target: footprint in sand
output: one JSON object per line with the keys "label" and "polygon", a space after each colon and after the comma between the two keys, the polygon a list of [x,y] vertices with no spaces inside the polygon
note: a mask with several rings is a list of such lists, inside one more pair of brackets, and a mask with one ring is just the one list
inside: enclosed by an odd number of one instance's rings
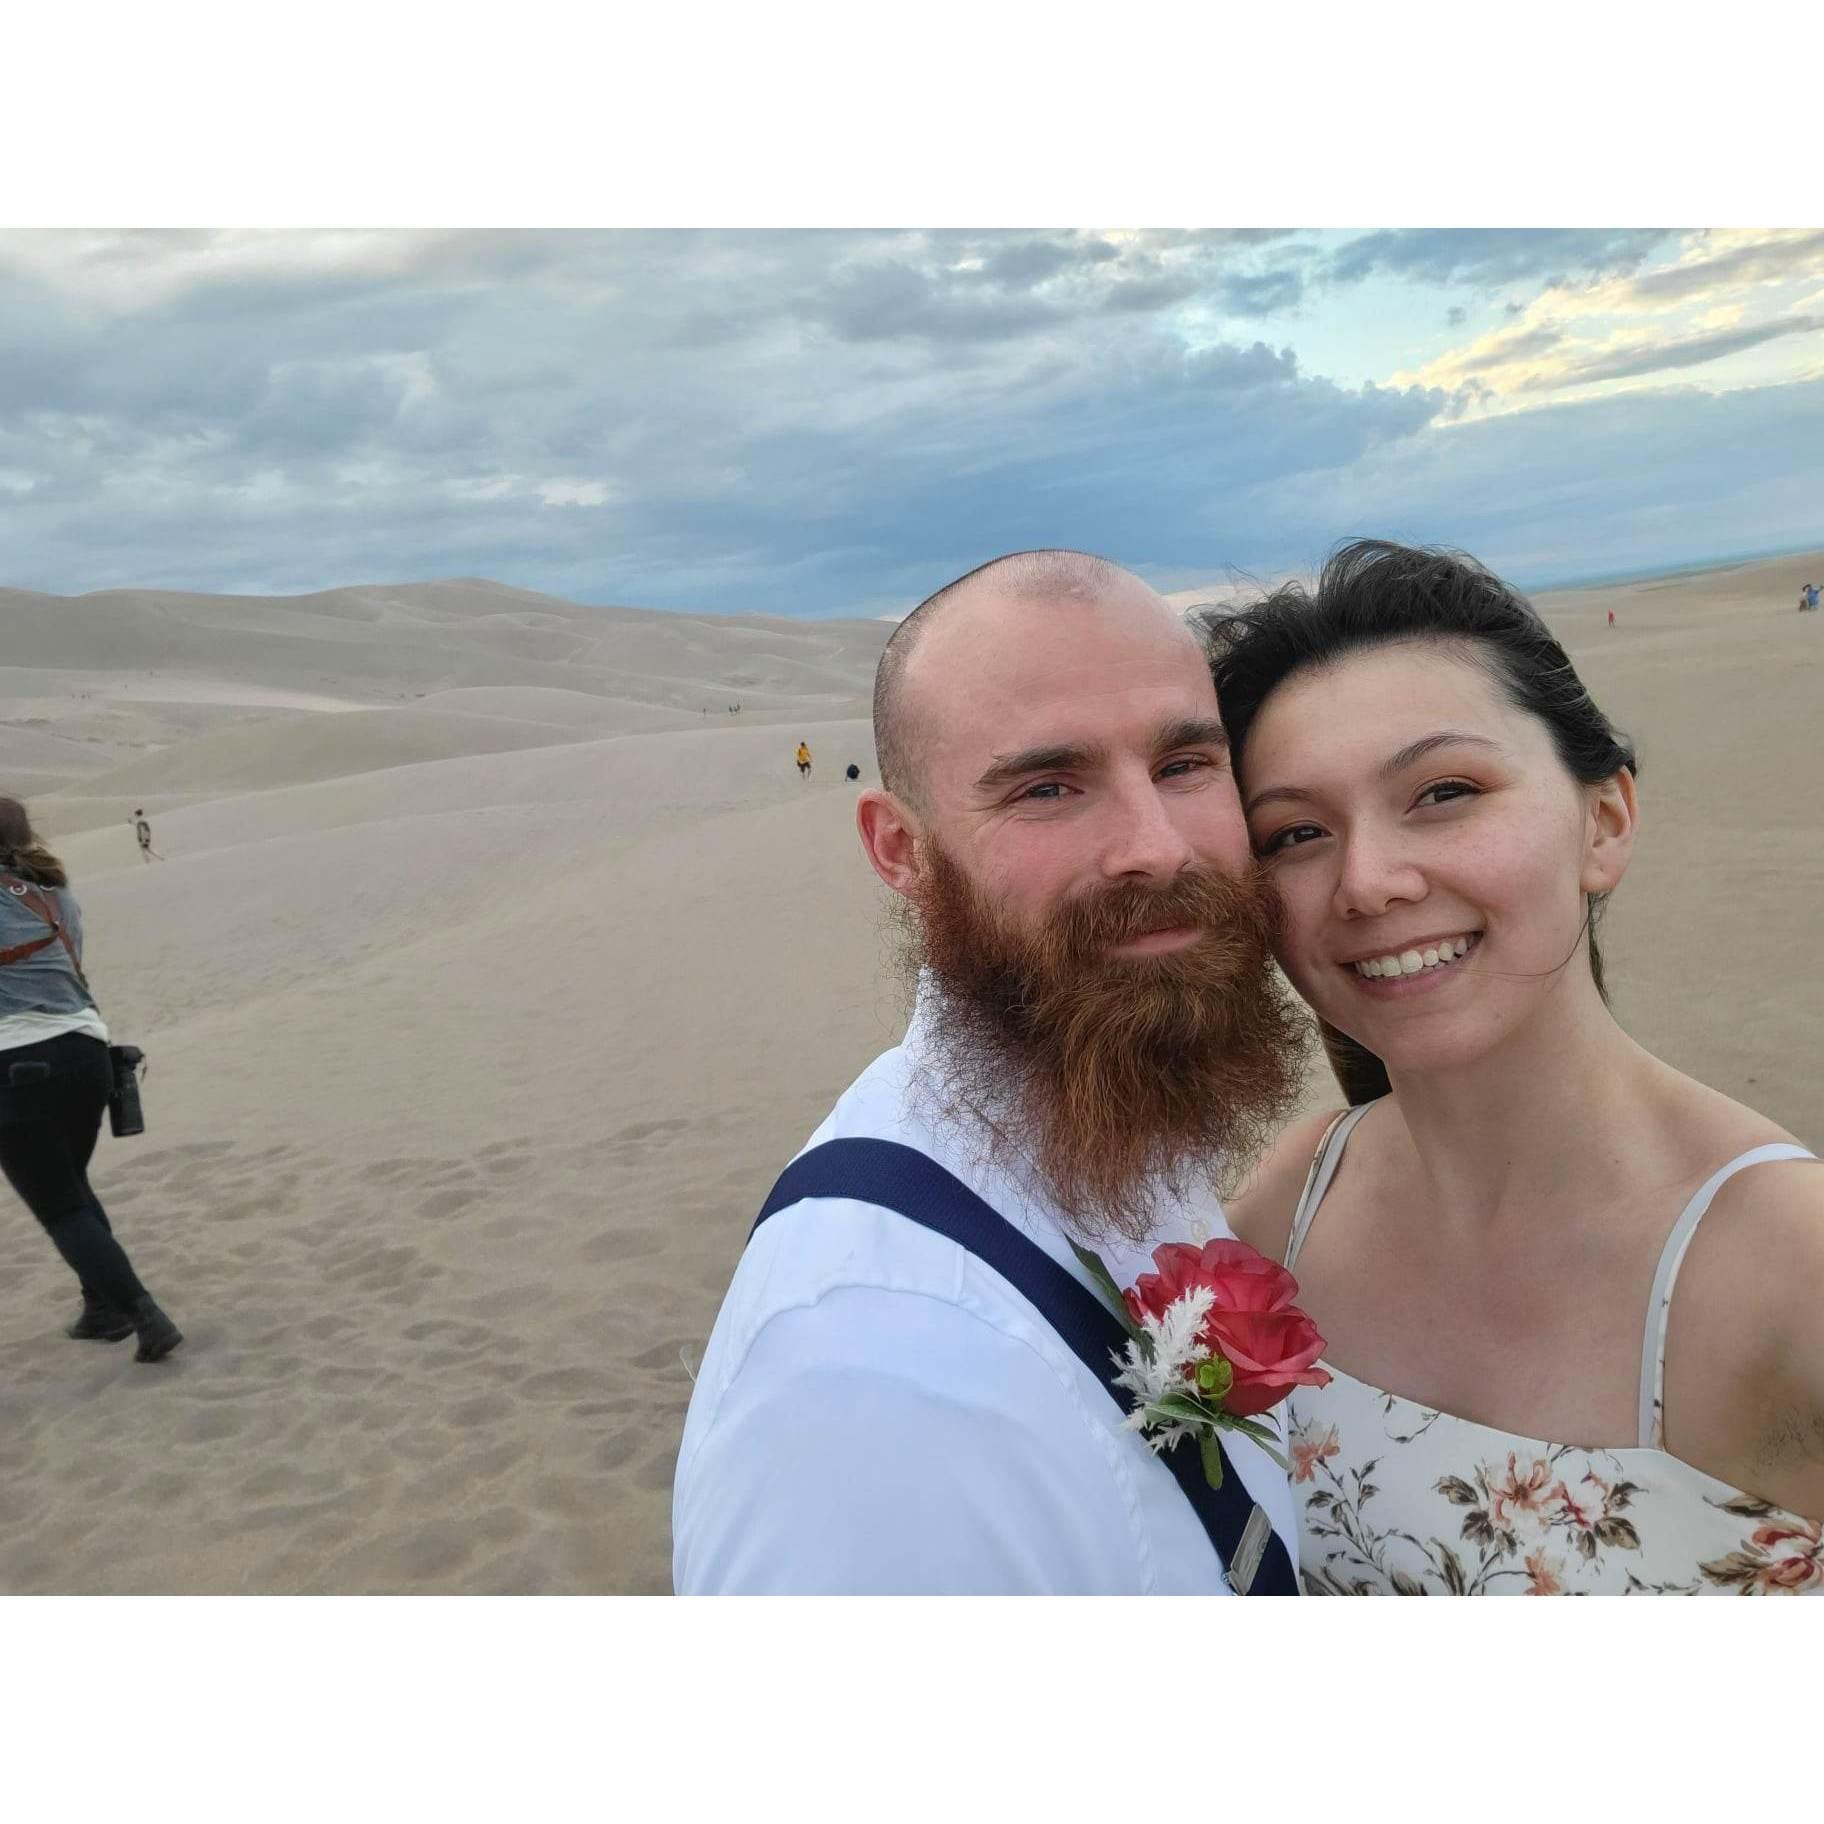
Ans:
{"label": "footprint in sand", "polygon": [[607,1231],[582,1244],[576,1251],[578,1259],[588,1262],[614,1262],[642,1257],[661,1251],[666,1244],[664,1235],[651,1231]]}
{"label": "footprint in sand", "polygon": [[484,1191],[463,1186],[436,1190],[417,1204],[417,1214],[427,1218],[436,1219],[452,1216],[483,1199]]}
{"label": "footprint in sand", "polygon": [[402,1157],[377,1163],[365,1168],[358,1175],[366,1182],[390,1185],[404,1180],[421,1181],[443,1163],[437,1159],[421,1157]]}
{"label": "footprint in sand", "polygon": [[529,1376],[518,1384],[516,1391],[520,1398],[538,1401],[567,1401],[585,1399],[601,1392],[603,1377],[597,1371],[582,1369],[559,1369]]}

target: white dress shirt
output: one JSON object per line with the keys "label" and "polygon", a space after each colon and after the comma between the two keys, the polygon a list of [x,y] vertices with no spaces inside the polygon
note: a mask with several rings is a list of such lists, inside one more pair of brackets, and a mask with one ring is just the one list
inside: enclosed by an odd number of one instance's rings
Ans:
{"label": "white dress shirt", "polygon": [[[707,1345],[687,1417],[674,1485],[674,1585],[679,1593],[1229,1594],[1216,1551],[1175,1477],[1124,1420],[1111,1395],[1020,1293],[961,1246],[889,1210],[852,1200],[814,1197],[776,1212],[743,1254]],[[1094,1286],[1053,1211],[1025,1185],[984,1162],[968,1128],[922,1114],[915,1090],[927,1023],[916,1013],[904,1042],[865,1070],[806,1146],[848,1136],[904,1142],[939,1161],[1085,1285]],[[1256,1444],[1228,1433],[1224,1453],[1296,1562],[1296,1528],[1286,1475]],[[1231,1234],[1214,1196],[1171,1206],[1154,1240],[1199,1242]],[[1152,1268],[1150,1250],[1115,1242],[1096,1249],[1121,1286]]]}

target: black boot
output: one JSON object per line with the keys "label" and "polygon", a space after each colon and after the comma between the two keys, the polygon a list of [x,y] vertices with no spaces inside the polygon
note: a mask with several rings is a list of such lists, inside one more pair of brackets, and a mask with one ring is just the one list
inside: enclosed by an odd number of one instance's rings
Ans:
{"label": "black boot", "polygon": [[148,1294],[137,1300],[133,1315],[133,1321],[139,1340],[135,1358],[136,1362],[149,1363],[161,1360],[182,1342],[183,1337],[177,1326]]}
{"label": "black boot", "polygon": [[137,1326],[135,1318],[106,1300],[85,1291],[80,1315],[65,1330],[66,1336],[76,1340],[118,1341],[133,1333]]}

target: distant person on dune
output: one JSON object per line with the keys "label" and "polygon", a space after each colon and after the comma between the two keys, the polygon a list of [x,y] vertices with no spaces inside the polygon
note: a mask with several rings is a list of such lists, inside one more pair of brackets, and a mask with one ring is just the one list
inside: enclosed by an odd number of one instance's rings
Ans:
{"label": "distant person on dune", "polygon": [[181,1333],[138,1279],[86,1175],[114,1084],[107,1031],[81,968],[82,918],[61,862],[38,840],[22,803],[0,796],[0,1168],[80,1281],[83,1310],[65,1333],[78,1340],[117,1341],[138,1332],[137,1361],[156,1362],[182,1342]]}
{"label": "distant person on dune", "polygon": [[808,746],[801,741],[796,749],[796,763],[801,776],[806,778],[810,776],[812,760]]}
{"label": "distant person on dune", "polygon": [[1613,628],[1616,624],[1616,618],[1614,610],[1610,609],[1607,616],[1607,625]]}
{"label": "distant person on dune", "polygon": [[152,859],[165,859],[152,846],[151,830],[142,808],[134,811],[133,818],[136,837],[142,854],[142,860],[149,864]]}
{"label": "distant person on dune", "polygon": [[1816,584],[1808,584],[1801,589],[1800,604],[1800,612],[1815,611],[1819,608],[1819,590]]}

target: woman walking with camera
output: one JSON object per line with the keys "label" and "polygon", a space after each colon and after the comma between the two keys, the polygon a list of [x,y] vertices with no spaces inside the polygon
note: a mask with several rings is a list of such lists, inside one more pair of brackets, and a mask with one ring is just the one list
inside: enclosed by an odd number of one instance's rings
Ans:
{"label": "woman walking with camera", "polygon": [[114,1085],[108,1034],[81,968],[81,915],[62,864],[38,839],[21,802],[0,796],[0,1171],[40,1222],[82,1286],[83,1310],[65,1334],[80,1340],[117,1341],[137,1332],[137,1361],[158,1362],[182,1342],[182,1334],[139,1281],[88,1179],[87,1170]]}

